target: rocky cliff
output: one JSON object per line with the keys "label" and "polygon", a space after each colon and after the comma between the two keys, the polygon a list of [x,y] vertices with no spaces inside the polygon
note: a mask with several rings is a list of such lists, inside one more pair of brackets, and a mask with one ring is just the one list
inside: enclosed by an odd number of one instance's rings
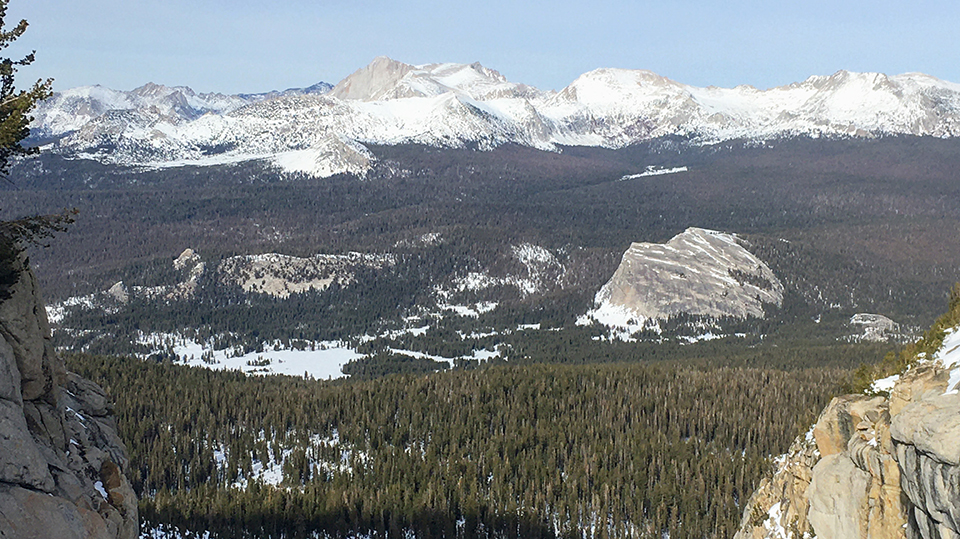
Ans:
{"label": "rocky cliff", "polygon": [[125,475],[128,462],[124,446],[118,435],[107,397],[99,386],[65,370],[50,341],[50,332],[36,277],[22,260],[11,263],[20,276],[0,297],[0,328],[0,539],[136,538],[138,534],[137,499]]}
{"label": "rocky cliff", "polygon": [[903,372],[875,382],[866,393],[837,397],[827,406],[810,432],[796,440],[787,454],[778,459],[774,474],[763,481],[747,504],[737,539],[788,539],[814,537],[825,539],[882,539],[893,538],[954,539],[960,537],[960,395],[957,391],[960,369],[960,327],[956,324],[960,311],[960,301],[956,293],[951,311],[940,321],[951,320],[951,326],[927,333]]}

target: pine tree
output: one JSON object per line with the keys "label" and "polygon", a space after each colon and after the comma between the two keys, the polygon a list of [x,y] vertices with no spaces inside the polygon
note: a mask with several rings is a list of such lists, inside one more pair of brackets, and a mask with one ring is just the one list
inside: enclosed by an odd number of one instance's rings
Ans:
{"label": "pine tree", "polygon": [[[30,134],[29,125],[33,118],[29,115],[38,103],[51,95],[52,79],[39,80],[28,89],[17,89],[15,78],[18,67],[30,65],[34,60],[35,51],[18,60],[5,57],[0,58],[0,175],[6,176],[11,165],[11,159],[16,156],[37,153],[38,147],[28,148],[20,144]],[[22,20],[14,27],[8,28],[5,20],[9,0],[0,0],[0,50],[6,49],[26,32],[28,25],[27,20]]]}
{"label": "pine tree", "polygon": [[[38,153],[38,147],[25,147],[20,143],[30,135],[29,124],[33,119],[29,114],[39,102],[51,95],[52,79],[39,80],[28,89],[17,89],[15,76],[19,67],[30,65],[35,59],[33,52],[18,60],[7,57],[0,57],[0,176],[6,180],[13,158]],[[22,267],[18,262],[24,243],[36,242],[62,229],[72,221],[76,211],[72,210],[59,214],[29,217],[10,221],[0,221],[0,302],[8,296],[9,287],[17,282]],[[22,20],[10,29],[5,23],[8,0],[0,0],[0,50],[6,49],[26,32],[28,25],[27,20]]]}

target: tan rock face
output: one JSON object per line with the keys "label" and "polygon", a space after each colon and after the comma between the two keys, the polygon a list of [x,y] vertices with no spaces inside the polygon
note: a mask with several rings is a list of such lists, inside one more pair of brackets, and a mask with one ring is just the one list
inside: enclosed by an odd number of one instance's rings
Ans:
{"label": "tan rock face", "polygon": [[[23,272],[19,281],[11,290],[11,297],[0,303],[0,536],[4,539],[76,538],[133,539],[139,535],[136,497],[123,472],[127,464],[125,449],[117,434],[106,395],[97,385],[65,371],[50,342],[50,331],[34,273],[21,265]],[[106,486],[106,500],[97,490],[94,484],[97,477]]]}
{"label": "tan rock face", "polygon": [[874,425],[882,413],[886,413],[886,403],[883,397],[870,398],[860,395],[846,395],[846,396],[834,398],[821,415],[813,430],[819,451],[823,457],[843,452],[847,449],[848,442],[861,424]]}
{"label": "tan rock face", "polygon": [[921,536],[925,539],[960,538],[960,394],[942,394],[936,391],[923,391],[919,399],[906,405],[898,415],[894,417],[890,430],[896,457],[902,472],[901,486],[904,492],[914,507],[914,517]]}
{"label": "tan rock face", "polygon": [[[960,394],[944,394],[948,375],[934,364],[910,369],[892,389],[890,398],[849,395],[836,398],[825,408],[812,431],[818,451],[814,454],[791,451],[772,477],[765,480],[746,508],[737,538],[775,539],[798,538],[807,532],[821,539],[890,539],[911,538],[934,539],[960,538]],[[773,526],[747,515],[767,515],[775,504],[799,509],[805,518],[795,518],[800,527]],[[782,488],[788,484],[798,485],[797,477],[809,477],[805,488]]]}
{"label": "tan rock face", "polygon": [[[808,520],[809,502],[807,491],[811,483],[813,466],[821,457],[812,437],[801,437],[794,441],[784,459],[780,461],[774,474],[770,477],[763,479],[759,487],[748,501],[736,539],[761,539],[767,537],[782,539],[777,530],[794,531],[800,535],[812,531]],[[771,511],[775,506],[777,511]]]}
{"label": "tan rock face", "polygon": [[868,489],[871,482],[870,474],[856,466],[845,453],[837,453],[825,457],[815,466],[812,480],[807,493],[810,505],[808,517],[817,537],[828,538],[859,538],[866,537],[868,501]]}
{"label": "tan rock face", "polygon": [[399,81],[410,72],[415,70],[414,66],[406,64],[384,57],[378,57],[367,66],[358,70],[341,81],[330,91],[329,95],[341,99],[356,99],[370,101],[392,97],[411,97],[411,95],[394,95],[395,89]]}
{"label": "tan rock face", "polygon": [[946,389],[949,377],[949,373],[932,365],[923,365],[912,369],[903,375],[890,393],[890,412],[892,416],[896,416],[908,405],[923,398],[927,394],[933,395],[942,394]]}
{"label": "tan rock face", "polygon": [[891,435],[897,444],[912,445],[919,451],[944,464],[960,467],[960,394],[942,394],[940,395],[926,395],[921,401],[909,403],[896,417],[891,426]]}

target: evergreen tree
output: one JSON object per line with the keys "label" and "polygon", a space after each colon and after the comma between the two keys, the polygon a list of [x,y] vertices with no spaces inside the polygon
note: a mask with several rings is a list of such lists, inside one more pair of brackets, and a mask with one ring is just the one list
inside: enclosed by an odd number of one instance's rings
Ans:
{"label": "evergreen tree", "polygon": [[[30,65],[34,60],[34,51],[19,60],[0,56],[0,176],[9,181],[6,177],[14,157],[38,153],[38,147],[25,147],[20,143],[30,135],[29,124],[33,119],[29,114],[38,103],[51,95],[52,79],[39,80],[28,89],[17,89],[15,76],[19,67]],[[20,268],[17,262],[24,242],[34,242],[64,228],[73,218],[74,212],[66,211],[60,214],[36,216],[10,221],[0,221],[0,301],[6,299],[9,287],[18,281]],[[6,49],[26,32],[28,25],[27,20],[21,20],[11,28],[6,23],[7,0],[0,0],[0,50]]]}
{"label": "evergreen tree", "polygon": [[[52,79],[39,80],[28,89],[17,89],[15,78],[18,68],[33,63],[35,51],[18,60],[7,57],[0,58],[0,174],[5,176],[9,169],[12,157],[37,153],[38,147],[29,148],[22,146],[21,142],[30,135],[29,124],[33,119],[29,114],[39,102],[51,95]],[[8,0],[0,0],[0,50],[6,49],[26,32],[28,25],[27,20],[22,20],[10,29],[5,22]]]}

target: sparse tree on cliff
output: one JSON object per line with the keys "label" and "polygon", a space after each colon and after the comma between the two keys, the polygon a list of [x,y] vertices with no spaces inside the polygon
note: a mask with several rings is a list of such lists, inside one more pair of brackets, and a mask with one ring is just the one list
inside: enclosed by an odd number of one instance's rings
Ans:
{"label": "sparse tree on cliff", "polygon": [[[29,124],[33,118],[29,115],[37,103],[51,95],[52,79],[39,80],[28,89],[17,89],[15,77],[18,68],[31,64],[34,60],[34,51],[19,60],[0,56],[0,174],[6,175],[11,164],[11,159],[15,156],[36,153],[38,148],[26,148],[20,143],[30,135]],[[6,23],[8,0],[0,0],[0,50],[6,49],[26,32],[28,25],[27,20],[22,20],[10,29]]]}
{"label": "sparse tree on cliff", "polygon": [[[30,113],[38,102],[51,95],[52,79],[39,80],[28,89],[17,89],[15,76],[19,67],[31,64],[34,60],[34,51],[19,60],[0,56],[0,174],[6,181],[10,181],[7,176],[14,157],[37,153],[38,149],[24,147],[21,142],[30,135],[29,125],[32,120]],[[76,210],[51,215],[27,217],[11,221],[0,221],[0,300],[4,299],[7,289],[19,279],[19,270],[16,260],[19,256],[24,242],[35,242],[62,229],[72,221]],[[5,22],[9,0],[0,0],[0,51],[8,47],[24,34],[28,26],[27,20],[22,20],[11,28]]]}

